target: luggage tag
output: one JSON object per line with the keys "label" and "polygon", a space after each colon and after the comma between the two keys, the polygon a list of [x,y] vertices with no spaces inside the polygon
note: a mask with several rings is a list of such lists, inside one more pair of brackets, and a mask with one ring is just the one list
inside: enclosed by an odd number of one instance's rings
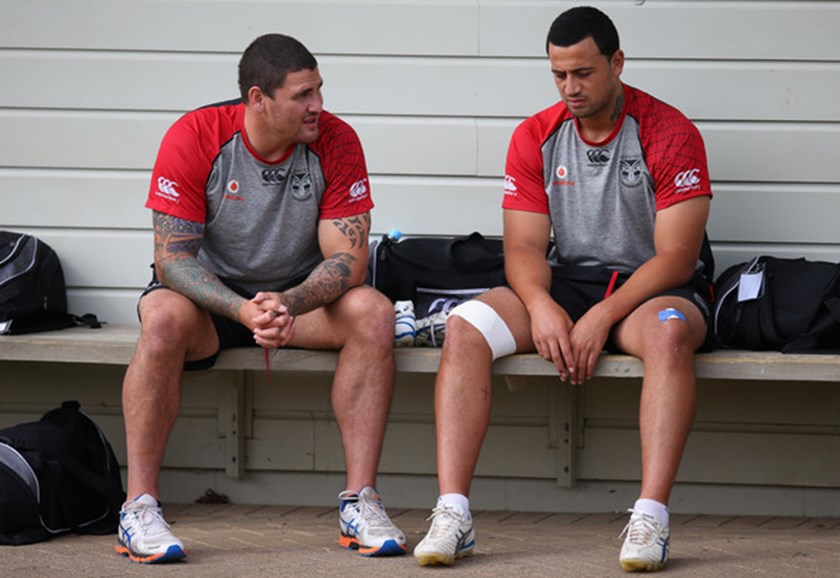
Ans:
{"label": "luggage tag", "polygon": [[738,303],[757,299],[763,296],[764,290],[764,264],[760,262],[756,259],[748,268],[745,272],[740,275],[738,290]]}

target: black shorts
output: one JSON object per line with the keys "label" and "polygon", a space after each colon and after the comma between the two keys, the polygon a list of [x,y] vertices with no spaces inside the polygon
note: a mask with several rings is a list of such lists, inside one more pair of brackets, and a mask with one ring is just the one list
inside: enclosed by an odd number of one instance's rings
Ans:
{"label": "black shorts", "polygon": [[[600,267],[568,266],[552,266],[551,296],[567,312],[574,322],[580,319],[588,310],[601,301],[623,284],[631,274]],[[716,346],[715,339],[711,330],[712,310],[712,288],[708,280],[697,272],[688,284],[665,291],[651,297],[672,296],[682,297],[695,304],[706,322],[707,330],[705,340],[699,351],[712,351]],[[606,345],[608,351],[619,352],[611,338]]]}
{"label": "black shorts", "polygon": [[[201,360],[185,361],[184,371],[197,371],[211,368],[215,363],[220,352],[225,349],[248,346],[258,346],[254,340],[252,331],[242,324],[227,317],[208,312],[218,335],[220,346],[218,351],[210,357]],[[231,281],[220,277],[221,282],[239,295],[247,299],[253,298],[256,294],[241,287]],[[152,264],[152,279],[142,293],[140,299],[154,291],[165,287],[156,277],[154,266]],[[306,277],[304,276],[280,288],[272,289],[266,289],[266,291],[282,292],[301,283]],[[139,307],[138,303],[138,319],[140,318]]]}

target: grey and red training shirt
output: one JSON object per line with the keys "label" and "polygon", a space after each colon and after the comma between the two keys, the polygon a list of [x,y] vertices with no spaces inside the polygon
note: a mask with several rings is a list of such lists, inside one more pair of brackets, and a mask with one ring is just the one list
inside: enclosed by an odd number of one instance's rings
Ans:
{"label": "grey and red training shirt", "polygon": [[703,140],[697,128],[678,110],[633,87],[624,85],[624,108],[620,119],[611,135],[602,142],[587,142],[579,133],[576,120],[561,102],[527,119],[518,126],[511,139],[506,165],[504,208],[544,213],[550,216],[556,248],[552,262],[563,265],[601,266],[630,273],[655,255],[653,234],[656,212],[693,197],[712,195]]}
{"label": "grey and red training shirt", "polygon": [[245,137],[243,103],[236,101],[201,108],[186,114],[173,124],[162,141],[154,168],[146,207],[180,218],[205,224],[204,237],[197,259],[216,274],[252,291],[281,287],[308,274],[322,259],[317,234],[319,220],[349,217],[367,212],[373,207],[364,155],[358,136],[348,124],[324,110],[319,117],[320,137],[312,144],[296,144],[278,162],[267,162],[254,152]]}

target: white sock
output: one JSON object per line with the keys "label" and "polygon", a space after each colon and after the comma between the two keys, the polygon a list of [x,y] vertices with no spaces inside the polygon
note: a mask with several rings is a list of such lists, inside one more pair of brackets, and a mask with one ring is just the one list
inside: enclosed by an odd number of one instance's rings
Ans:
{"label": "white sock", "polygon": [[469,498],[461,494],[455,493],[447,493],[449,494],[444,494],[439,497],[437,503],[438,506],[447,505],[455,506],[459,511],[469,519],[471,519],[471,516],[469,502]]}
{"label": "white sock", "polygon": [[655,500],[640,498],[635,502],[634,507],[635,511],[648,513],[654,516],[663,527],[667,527],[669,524],[669,511],[667,506]]}

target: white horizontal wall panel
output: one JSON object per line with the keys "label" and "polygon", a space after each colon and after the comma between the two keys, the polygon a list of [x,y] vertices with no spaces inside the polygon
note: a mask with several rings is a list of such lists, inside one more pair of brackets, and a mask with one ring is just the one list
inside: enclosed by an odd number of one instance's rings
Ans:
{"label": "white horizontal wall panel", "polygon": [[153,260],[153,236],[151,231],[143,232],[137,231],[127,232],[116,230],[27,229],[16,227],[15,229],[38,237],[54,249],[61,261],[67,287],[87,287],[111,289],[145,287],[151,276],[150,264]]}
{"label": "white horizontal wall panel", "polygon": [[476,54],[478,49],[478,6],[474,0],[417,1],[281,0],[219,0],[200,2],[193,0],[62,0],[58,2],[50,0],[0,0],[0,46],[7,47],[186,51],[241,53],[254,38],[265,33],[278,32],[293,35],[315,53],[378,53],[391,54],[418,53],[442,55]]}
{"label": "white horizontal wall panel", "polygon": [[151,212],[144,207],[149,185],[149,173],[145,171],[113,171],[0,169],[0,227],[51,227],[145,229],[151,229]]}
{"label": "white horizontal wall panel", "polygon": [[[183,111],[238,96],[236,73],[237,58],[227,54],[28,51],[0,51],[0,77],[5,78],[0,94],[0,107],[45,109]],[[559,100],[547,59],[376,57],[331,56],[320,59],[326,109],[341,114],[489,117],[527,117]],[[681,109],[689,117],[696,120],[840,121],[840,102],[826,97],[840,84],[840,63],[628,61],[622,79]]]}
{"label": "white horizontal wall panel", "polygon": [[[840,164],[836,159],[836,151],[840,150],[840,124],[732,123],[697,123],[705,142],[712,181],[806,182],[819,183],[840,183]],[[516,121],[480,120],[478,130],[478,175],[483,176],[496,176],[502,173],[504,160],[510,137],[516,125]]]}
{"label": "white horizontal wall panel", "polygon": [[139,288],[118,290],[80,289],[68,288],[67,292],[68,300],[68,311],[73,314],[80,315],[91,313],[95,314],[99,320],[110,324],[135,325],[139,324],[136,307],[143,288],[148,280]]}
{"label": "white horizontal wall panel", "polygon": [[124,112],[25,111],[0,110],[0,167],[84,169],[118,169],[151,170],[162,138],[169,126],[178,118],[179,114]]}
{"label": "white horizontal wall panel", "polygon": [[773,184],[737,185],[727,183],[712,187],[715,194],[711,207],[708,231],[712,239],[719,242],[824,243],[836,243],[840,248],[840,228],[837,208],[840,203],[840,183],[828,185]]}
{"label": "white horizontal wall panel", "polygon": [[[0,166],[27,168],[49,167],[62,168],[151,170],[160,140],[177,115],[150,113],[0,111]],[[519,119],[478,119],[427,117],[381,117],[342,115],[359,133],[371,173],[399,175],[477,176],[488,177],[502,176],[509,139]],[[706,144],[713,181],[840,183],[840,163],[836,163],[836,151],[840,149],[840,124],[796,123],[698,123]]]}
{"label": "white horizontal wall panel", "polygon": [[[609,15],[618,29],[623,49],[629,57],[709,59],[769,59],[824,60],[840,58],[840,3],[814,1],[671,1],[602,1],[593,3]],[[536,56],[545,54],[545,39],[553,18],[579,2],[487,0],[481,2],[480,53],[486,56]]]}
{"label": "white horizontal wall panel", "polygon": [[387,233],[392,229],[397,229],[405,235],[441,235],[468,234],[474,231],[490,236],[500,236],[502,232],[502,206],[503,178],[473,179],[449,179],[437,178],[417,179],[382,176],[371,178],[372,193],[376,205],[372,213],[372,230],[374,237]]}

